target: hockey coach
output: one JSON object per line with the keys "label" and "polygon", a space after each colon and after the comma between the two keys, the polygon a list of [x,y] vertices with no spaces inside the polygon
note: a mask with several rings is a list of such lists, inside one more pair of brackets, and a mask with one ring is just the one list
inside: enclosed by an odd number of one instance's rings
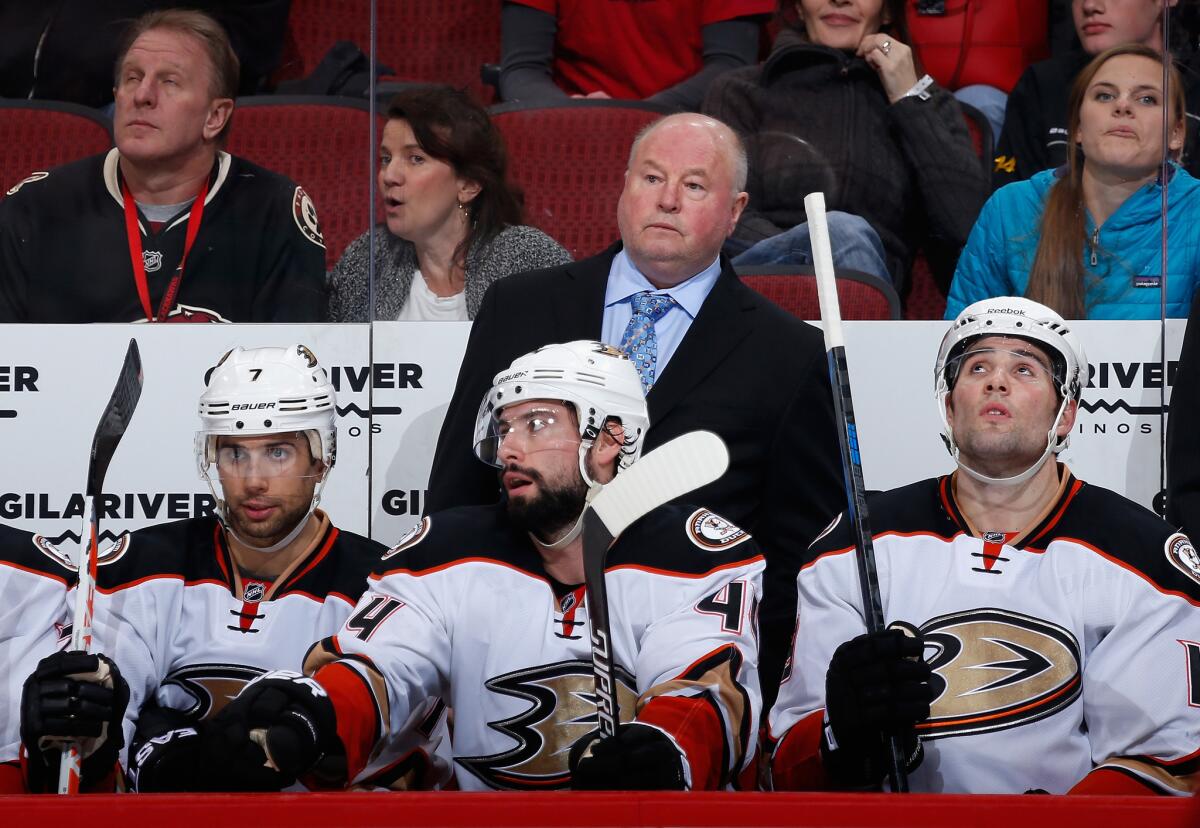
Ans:
{"label": "hockey coach", "polygon": [[798,635],[770,722],[773,785],[779,789],[879,788],[885,776],[884,735],[896,734],[904,747],[911,790],[925,792],[1142,794],[1187,795],[1200,762],[1200,561],[1188,538],[1147,510],[1114,493],[1076,478],[1056,455],[1066,448],[1089,372],[1083,346],[1069,324],[1048,308],[1024,298],[1001,297],[975,303],[962,311],[940,345],[934,379],[944,441],[957,464],[956,472],[879,494],[869,502],[882,608],[888,629],[867,635],[857,579],[852,529],[842,514],[813,545],[798,577]]}
{"label": "hockey coach", "polygon": [[242,732],[260,731],[265,752],[246,742],[227,751],[261,767],[266,758],[289,779],[316,769],[341,768],[341,782],[386,755],[390,741],[421,725],[421,706],[430,698],[444,697],[454,710],[453,750],[458,786],[464,790],[635,789],[720,789],[731,785],[752,762],[759,706],[755,612],[763,563],[756,544],[746,533],[706,509],[673,504],[650,511],[623,533],[608,553],[606,581],[618,704],[624,721],[614,737],[599,736],[590,647],[592,610],[585,595],[580,528],[586,498],[639,459],[648,420],[639,377],[625,354],[598,342],[579,341],[547,346],[517,359],[486,394],[477,419],[475,454],[497,470],[509,498],[502,504],[456,508],[431,514],[387,555],[357,607],[329,647],[330,661],[311,678],[272,673],[249,684],[218,718],[240,721]]}

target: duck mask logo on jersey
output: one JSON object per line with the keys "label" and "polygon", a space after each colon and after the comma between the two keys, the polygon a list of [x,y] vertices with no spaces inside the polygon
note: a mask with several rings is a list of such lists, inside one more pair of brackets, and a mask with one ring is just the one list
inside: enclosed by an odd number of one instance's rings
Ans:
{"label": "duck mask logo on jersey", "polygon": [[1053,715],[1071,704],[1082,692],[1080,646],[1070,632],[1050,622],[1006,610],[982,608],[940,616],[921,625],[926,647],[925,657],[933,671],[932,684],[935,694],[929,719],[917,725],[917,732],[924,740],[995,731],[1020,726]]}
{"label": "duck mask logo on jersey", "polygon": [[[490,691],[529,702],[531,706],[522,713],[500,721],[489,722],[489,727],[515,740],[518,744],[508,751],[488,756],[459,758],[457,762],[492,787],[510,790],[552,790],[569,788],[568,753],[575,741],[598,727],[595,687],[591,661],[578,660],[517,671],[486,681],[485,685]],[[634,711],[637,699],[635,679],[619,665],[615,669],[618,687],[618,704],[622,713]]]}

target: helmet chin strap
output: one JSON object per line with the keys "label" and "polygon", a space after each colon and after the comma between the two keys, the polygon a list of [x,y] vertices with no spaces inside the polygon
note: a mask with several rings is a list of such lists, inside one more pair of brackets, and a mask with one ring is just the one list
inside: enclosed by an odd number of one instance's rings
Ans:
{"label": "helmet chin strap", "polygon": [[314,512],[319,504],[328,473],[328,468],[322,470],[322,475],[315,489],[309,508],[292,529],[285,537],[270,546],[262,547],[246,539],[236,532],[228,519],[226,501],[222,498],[218,497],[211,479],[206,473],[205,479],[217,503],[217,515],[224,529],[242,545],[257,552],[265,554],[273,554],[289,546],[301,533],[307,524],[308,519]]}
{"label": "helmet chin strap", "polygon": [[578,464],[581,475],[588,488],[585,498],[585,504],[569,531],[557,540],[552,542],[543,541],[530,531],[530,537],[541,547],[550,551],[556,551],[566,547],[581,535],[583,519],[588,503],[603,489],[603,484],[597,482],[592,479],[586,467],[586,456],[594,441],[585,439],[580,444],[578,459]]}
{"label": "helmet chin strap", "polygon": [[1065,443],[1059,447],[1056,430],[1065,410],[1068,399],[1064,396],[1063,400],[1052,424],[1047,433],[1047,445],[1040,457],[1031,465],[1023,471],[1015,475],[1007,477],[992,477],[972,468],[962,461],[958,447],[952,436],[945,441],[957,465],[971,477],[985,484],[1004,486],[1015,486],[1027,482],[1042,468],[1048,457],[1065,448]]}

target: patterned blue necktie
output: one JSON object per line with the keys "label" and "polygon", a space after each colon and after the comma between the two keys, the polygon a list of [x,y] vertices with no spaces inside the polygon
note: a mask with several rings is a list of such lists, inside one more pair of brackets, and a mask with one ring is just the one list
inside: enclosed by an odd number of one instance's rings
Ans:
{"label": "patterned blue necktie", "polygon": [[625,330],[620,347],[634,363],[641,379],[644,393],[648,393],[655,381],[658,346],[654,325],[677,303],[668,295],[652,294],[647,291],[633,295],[630,300],[633,310],[633,314]]}

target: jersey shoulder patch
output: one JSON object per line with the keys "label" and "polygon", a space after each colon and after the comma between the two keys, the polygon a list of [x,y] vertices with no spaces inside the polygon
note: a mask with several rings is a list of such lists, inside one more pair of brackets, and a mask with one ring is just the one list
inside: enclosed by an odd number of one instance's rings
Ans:
{"label": "jersey shoulder patch", "polygon": [[292,210],[293,218],[300,232],[307,240],[324,249],[325,245],[320,227],[315,204],[311,198],[301,186],[296,186],[293,196]]}
{"label": "jersey shoulder patch", "polygon": [[60,549],[48,539],[43,536],[5,525],[0,524],[0,560],[20,568],[42,574],[66,583],[72,582],[76,576],[76,566],[69,552]]}
{"label": "jersey shoulder patch", "polygon": [[720,567],[754,558],[761,554],[751,535],[710,510],[692,505],[670,503],[653,510],[635,521],[620,537],[609,552],[605,568],[630,566],[656,570],[668,575],[700,576]]}
{"label": "jersey shoulder patch", "polygon": [[711,511],[706,509],[698,509],[688,516],[685,526],[687,535],[693,544],[705,550],[719,550],[734,546],[749,539],[750,535],[742,529]]}
{"label": "jersey shoulder patch", "polygon": [[1200,584],[1200,556],[1188,537],[1182,533],[1176,533],[1168,537],[1164,544],[1164,550],[1168,561],[1187,577]]}
{"label": "jersey shoulder patch", "polygon": [[424,516],[416,525],[411,528],[389,549],[381,555],[381,560],[386,561],[393,558],[407,549],[417,545],[427,536],[431,528],[431,516]]}

